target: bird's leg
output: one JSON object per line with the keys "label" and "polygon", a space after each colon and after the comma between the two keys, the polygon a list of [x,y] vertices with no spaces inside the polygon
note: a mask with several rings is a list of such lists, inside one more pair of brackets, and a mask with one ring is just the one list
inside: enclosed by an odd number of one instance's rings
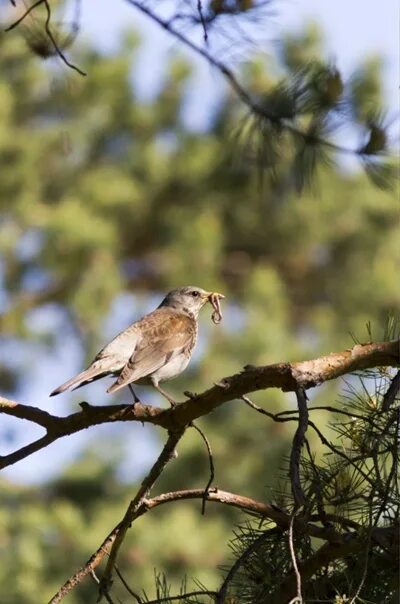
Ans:
{"label": "bird's leg", "polygon": [[164,390],[154,381],[152,381],[152,383],[155,389],[163,396],[167,399],[171,406],[171,407],[175,407],[177,404],[177,402]]}
{"label": "bird's leg", "polygon": [[136,403],[140,403],[140,399],[139,399],[134,391],[132,386],[130,385],[132,384],[128,384],[128,387],[133,397],[134,401],[133,405],[134,407]]}

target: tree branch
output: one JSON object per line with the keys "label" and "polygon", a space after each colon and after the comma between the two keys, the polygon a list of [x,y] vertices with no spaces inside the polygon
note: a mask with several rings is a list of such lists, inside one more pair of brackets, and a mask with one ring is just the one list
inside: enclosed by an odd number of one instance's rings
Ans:
{"label": "tree branch", "polygon": [[353,348],[311,360],[293,363],[281,363],[257,367],[249,365],[240,373],[224,378],[213,387],[199,395],[195,396],[171,409],[166,409],[138,403],[117,405],[93,406],[85,402],[81,403],[82,410],[65,417],[61,417],[50,414],[36,407],[24,405],[0,396],[0,412],[20,419],[24,419],[38,424],[46,430],[45,437],[0,458],[0,469],[16,463],[60,438],[100,424],[121,421],[134,421],[150,423],[171,431],[182,429],[196,419],[209,413],[219,406],[229,401],[241,398],[248,393],[269,388],[279,388],[286,392],[312,388],[324,382],[355,371],[382,366],[400,367],[400,340],[396,341],[355,345]]}
{"label": "tree branch", "polygon": [[303,389],[297,389],[296,393],[299,415],[299,423],[293,439],[289,465],[289,476],[291,484],[293,497],[295,504],[295,513],[298,508],[303,506],[305,502],[305,498],[301,483],[300,474],[300,463],[301,451],[304,444],[305,436],[308,426],[308,417],[307,398]]}
{"label": "tree branch", "polygon": [[36,2],[26,9],[24,13],[14,22],[4,30],[7,32],[12,30],[22,23],[26,18],[30,14],[41,5],[45,6],[46,16],[44,26],[45,32],[54,48],[54,54],[58,55],[65,65],[74,70],[83,76],[87,75],[84,71],[69,61],[54,36],[51,29],[52,13],[49,0],[37,0]]}
{"label": "tree branch", "polygon": [[164,447],[158,458],[145,478],[134,498],[130,503],[123,518],[107,536],[99,547],[92,555],[83,567],[70,577],[52,598],[48,604],[57,604],[77,585],[98,566],[105,556],[109,555],[105,572],[100,582],[99,591],[99,600],[103,595],[107,596],[111,583],[111,575],[119,549],[125,537],[127,531],[130,527],[133,521],[147,511],[146,506],[144,503],[147,495],[168,462],[173,458],[176,445],[184,434],[185,429],[180,430],[170,434]]}
{"label": "tree branch", "polygon": [[[277,506],[257,501],[251,498],[225,491],[214,487],[207,492],[203,489],[193,489],[177,491],[163,494],[149,500],[144,501],[145,508],[144,512],[172,501],[178,501],[202,498],[206,495],[207,501],[221,504],[237,508],[243,511],[264,519],[272,520],[276,525],[285,530],[289,528],[291,520],[291,515]],[[342,536],[331,528],[327,529],[305,521],[302,517],[296,517],[294,524],[297,530],[315,538],[322,539],[336,543],[342,542]],[[341,525],[357,530],[362,527],[356,522],[336,515],[326,514],[327,519]],[[321,522],[321,518],[316,513],[313,517],[314,522]]]}
{"label": "tree branch", "polygon": [[[326,543],[307,559],[298,563],[298,569],[305,584],[316,572],[335,560],[341,558],[363,551],[368,537],[364,530],[360,535],[356,533],[347,535],[347,538],[340,543]],[[281,604],[288,601],[296,595],[297,584],[294,570],[286,578],[271,597],[270,604]],[[392,543],[395,541],[398,531],[397,527],[380,527],[371,530],[371,540],[379,544],[380,541],[387,540]]]}
{"label": "tree branch", "polygon": [[[165,493],[150,499],[143,497],[135,508],[134,501],[138,500],[139,492],[130,504],[123,520],[110,532],[96,551],[92,555],[84,566],[70,578],[66,582],[48,604],[57,604],[78,584],[97,567],[113,546],[125,519],[129,520],[129,524],[152,509],[172,502],[199,499],[221,504],[236,508],[264,519],[268,518],[274,522],[280,529],[285,530],[290,529],[291,515],[275,506],[246,497],[219,489],[214,488],[209,490],[201,489],[189,489]],[[317,539],[322,539],[334,544],[343,543],[343,536],[331,528],[327,529],[318,526],[299,517],[294,520],[295,529]],[[328,514],[327,518],[345,526],[350,526],[355,529],[360,529],[359,525],[353,521],[336,516],[332,517]],[[152,471],[159,462],[161,457],[164,453],[165,448],[144,482],[148,480]],[[314,515],[312,519],[319,523],[321,519]]]}
{"label": "tree branch", "polygon": [[207,494],[212,483],[214,479],[215,474],[215,470],[212,451],[211,446],[205,434],[197,425],[192,422],[191,425],[200,435],[204,442],[206,446],[208,455],[210,472],[209,479],[204,490],[204,494],[202,504],[202,515],[206,514],[205,513],[205,506],[207,498]]}
{"label": "tree branch", "polygon": [[209,50],[196,44],[188,37],[174,26],[173,19],[164,19],[141,0],[125,0],[131,5],[161,27],[182,44],[198,55],[204,58],[212,67],[216,68],[225,79],[239,99],[249,108],[252,114],[267,120],[274,125],[278,125],[294,135],[314,144],[319,143],[335,151],[346,154],[355,155],[360,155],[360,149],[352,149],[338,145],[328,140],[320,138],[314,133],[304,131],[296,127],[291,120],[279,116],[271,111],[268,111],[266,107],[245,89],[235,76],[233,72],[219,59],[213,56]]}
{"label": "tree branch", "polygon": [[169,461],[174,458],[175,448],[185,431],[185,427],[178,431],[169,433],[168,439],[158,458],[147,475],[144,479],[135,497],[130,503],[122,521],[119,524],[118,532],[111,548],[104,574],[101,580],[99,592],[99,598],[109,592],[112,582],[112,574],[119,550],[122,544],[128,530],[133,522],[138,516],[138,512],[142,503],[149,493],[151,489]]}
{"label": "tree branch", "polygon": [[399,370],[391,381],[390,385],[383,398],[382,405],[382,411],[388,411],[393,404],[400,390],[400,372]]}

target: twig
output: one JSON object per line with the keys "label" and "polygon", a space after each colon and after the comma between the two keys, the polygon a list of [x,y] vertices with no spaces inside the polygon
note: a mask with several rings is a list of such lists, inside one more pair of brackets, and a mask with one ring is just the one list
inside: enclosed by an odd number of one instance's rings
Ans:
{"label": "twig", "polygon": [[158,458],[147,475],[144,479],[137,493],[134,498],[130,503],[124,517],[119,525],[119,529],[110,551],[105,571],[101,579],[99,593],[99,602],[104,594],[108,593],[112,582],[112,574],[119,550],[122,544],[128,530],[136,517],[141,505],[148,495],[151,489],[169,461],[174,457],[175,447],[185,432],[185,428],[175,432],[170,432],[166,443]]}
{"label": "twig", "polygon": [[[365,545],[365,536],[356,534],[347,535],[347,538],[340,543],[326,543],[322,546],[308,558],[298,564],[298,569],[301,574],[302,580],[305,583],[319,570],[335,560],[364,551]],[[282,604],[288,601],[296,595],[297,580],[294,572],[289,574],[279,586],[268,602],[271,604]],[[389,539],[395,536],[397,528],[393,527],[375,529],[383,538],[387,537]],[[374,538],[374,530],[371,537]]]}
{"label": "twig", "polygon": [[[94,570],[92,570],[91,569],[90,574],[96,584],[99,585],[100,583],[100,581],[96,574]],[[110,604],[114,604],[110,594],[106,594],[106,598],[108,603]],[[118,601],[120,602],[119,598]]]}
{"label": "twig", "polygon": [[281,118],[270,112],[260,103],[253,99],[251,95],[239,82],[231,70],[221,61],[215,57],[205,48],[198,46],[183,33],[175,28],[170,20],[164,19],[153,11],[150,7],[144,4],[139,0],[125,0],[131,5],[144,14],[187,47],[208,61],[210,65],[216,68],[227,81],[237,96],[255,115],[268,120],[274,124],[278,124],[296,136],[300,137],[304,140],[322,144],[335,151],[346,154],[359,155],[359,150],[346,148],[301,130],[297,128],[287,119]]}
{"label": "twig", "polygon": [[204,490],[204,496],[202,502],[202,508],[201,512],[203,516],[205,513],[205,508],[208,492],[213,480],[214,480],[215,472],[212,452],[210,444],[204,432],[196,425],[192,421],[191,425],[201,436],[206,446],[208,454],[210,472],[210,476],[206,486]]}
{"label": "twig", "polygon": [[89,574],[93,576],[94,570],[108,553],[117,535],[120,525],[119,523],[107,536],[97,550],[92,555],[83,567],[77,571],[74,575],[70,577],[51,599],[50,599],[48,604],[57,604],[73,589]]}
{"label": "twig", "polygon": [[[281,530],[287,530],[290,523],[290,515],[276,506],[254,500],[250,498],[218,489],[212,489],[207,494],[207,501],[236,508],[263,518],[268,518],[277,524]],[[122,524],[120,522],[109,534],[83,567],[72,576],[49,602],[49,604],[59,604],[64,597],[89,574],[96,568],[108,553]],[[137,511],[135,518],[142,516],[152,509],[176,501],[182,501],[194,499],[204,499],[204,489],[191,489],[166,493],[150,499],[144,499]],[[342,538],[339,533],[327,530],[309,522],[305,522],[302,518],[296,518],[296,529],[314,538],[340,543]],[[356,522],[335,516],[334,520],[345,526],[349,524],[352,528],[360,528]],[[319,517],[314,516],[315,521],[319,521]]]}
{"label": "twig", "polygon": [[394,403],[397,395],[400,390],[400,372],[399,370],[391,381],[390,385],[383,398],[382,403],[382,411],[387,412],[390,408]]}
{"label": "twig", "polygon": [[304,505],[305,501],[305,498],[300,479],[300,463],[301,451],[304,444],[305,436],[308,426],[308,419],[307,398],[304,390],[299,388],[296,393],[299,415],[299,423],[293,439],[289,465],[289,476],[296,510]]}
{"label": "twig", "polygon": [[372,523],[372,498],[371,496],[369,513],[370,519],[370,528],[368,532],[368,536],[367,541],[365,547],[365,556],[362,576],[354,595],[350,600],[349,604],[355,604],[357,601],[365,582],[367,575],[370,556],[370,548],[372,532],[373,528]]}
{"label": "twig", "polygon": [[50,27],[52,15],[50,4],[48,0],[38,0],[33,4],[23,13],[21,17],[4,30],[7,32],[10,31],[16,27],[35,9],[44,4],[46,11],[46,17],[44,27],[47,35],[53,45],[55,52],[64,63],[66,65],[84,77],[88,74],[69,61],[55,39]]}
{"label": "twig", "polygon": [[51,16],[51,9],[48,0],[44,0],[44,6],[45,4],[47,14],[45,24],[45,30],[48,36],[52,43],[57,54],[66,65],[70,68],[74,70],[78,73],[83,76],[88,75],[84,71],[69,61],[57,43],[54,37],[50,28]]}
{"label": "twig", "polygon": [[100,596],[109,591],[111,575],[114,566],[116,557],[125,535],[132,522],[146,511],[146,506],[144,505],[145,498],[165,466],[172,457],[176,445],[184,433],[185,429],[183,429],[178,432],[170,433],[167,441],[160,455],[148,474],[144,479],[140,488],[135,497],[130,503],[122,521],[117,524],[107,536],[99,547],[92,555],[82,568],[69,578],[51,599],[48,604],[59,604],[64,597],[90,573],[96,568],[107,554],[109,554],[107,566],[100,584]]}
{"label": "twig", "polygon": [[352,458],[347,455],[342,449],[331,444],[321,431],[319,429],[313,421],[309,420],[308,423],[311,428],[315,431],[319,438],[321,442],[335,454],[348,462],[349,465],[353,466],[358,473],[369,483],[372,488],[376,486],[373,479],[357,465],[357,461],[363,461],[370,456],[366,455],[361,455],[358,457]]}
{"label": "twig", "polygon": [[323,497],[321,487],[321,479],[317,468],[314,459],[309,443],[307,438],[305,438],[305,444],[309,459],[311,465],[314,478],[312,482],[312,486],[315,493],[316,500],[316,504],[319,518],[323,525],[326,526],[328,522],[326,512],[324,506]]}
{"label": "twig", "polygon": [[128,584],[124,578],[117,564],[114,564],[114,568],[116,572],[117,575],[128,592],[129,593],[131,594],[138,604],[143,604],[143,602],[139,595],[135,592],[132,589]]}
{"label": "twig", "polygon": [[203,38],[205,43],[207,44],[208,40],[208,36],[206,24],[204,18],[203,9],[201,0],[197,0],[197,8],[199,15],[200,20],[203,30]]}
{"label": "twig", "polygon": [[259,413],[268,417],[273,420],[277,422],[282,422],[282,423],[290,421],[296,421],[297,418],[281,418],[279,414],[274,414],[268,411],[257,405],[252,401],[251,401],[249,397],[245,395],[244,394],[241,398],[246,404]]}
{"label": "twig", "polygon": [[[276,506],[253,500],[253,499],[219,489],[212,489],[207,494],[207,501],[235,507],[241,510],[264,519],[268,518],[277,524],[281,529],[287,530],[289,526],[291,516],[287,513]],[[191,489],[166,493],[144,502],[145,510],[140,513],[144,513],[153,508],[174,501],[203,498],[205,492],[201,489]],[[341,542],[341,535],[330,528],[328,530],[315,525],[300,518],[296,518],[296,528],[300,531],[310,536],[320,539],[336,542]],[[333,515],[331,519],[344,526],[350,526],[355,529],[360,529],[359,525],[353,521]],[[321,519],[318,516],[314,515],[314,520],[320,523]]]}
{"label": "twig", "polygon": [[22,16],[15,21],[9,26],[5,29],[5,33],[6,32],[10,31],[15,28],[35,9],[41,5],[45,3],[45,0],[38,0],[28,8],[22,15]]}
{"label": "twig", "polygon": [[159,604],[165,602],[170,602],[176,600],[182,600],[190,597],[194,597],[202,595],[207,595],[215,598],[218,594],[218,592],[207,590],[202,590],[198,591],[187,592],[183,594],[179,595],[162,597],[155,600],[146,600],[146,604]]}
{"label": "twig", "polygon": [[296,577],[296,581],[297,593],[295,598],[293,598],[289,604],[303,604],[302,595],[301,576],[298,568],[296,555],[294,547],[293,536],[293,527],[294,521],[296,514],[296,510],[294,510],[290,521],[288,537],[289,541],[289,546],[293,567]]}
{"label": "twig", "polygon": [[228,588],[238,570],[253,552],[256,551],[259,545],[272,534],[281,532],[281,529],[275,527],[264,532],[253,541],[235,561],[231,568],[229,570],[221,586],[216,599],[216,604],[224,604],[227,594]]}

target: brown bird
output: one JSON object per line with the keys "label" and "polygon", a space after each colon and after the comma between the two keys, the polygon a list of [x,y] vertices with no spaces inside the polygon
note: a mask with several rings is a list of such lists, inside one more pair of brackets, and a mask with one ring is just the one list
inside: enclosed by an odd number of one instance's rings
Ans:
{"label": "brown bird", "polygon": [[189,362],[197,340],[198,328],[198,315],[201,308],[209,301],[214,308],[213,317],[214,322],[219,322],[221,315],[219,308],[219,300],[224,295],[214,292],[208,292],[198,287],[188,286],[172,290],[166,296],[157,309],[132,324],[118,335],[98,353],[89,367],[51,392],[50,397],[59,394],[69,389],[73,390],[110,374],[119,377],[108,389],[108,393],[116,392],[125,386],[129,387],[136,402],[140,401],[132,389],[131,383],[153,385],[174,407],[175,401],[159,385],[160,381],[171,379],[183,372]]}

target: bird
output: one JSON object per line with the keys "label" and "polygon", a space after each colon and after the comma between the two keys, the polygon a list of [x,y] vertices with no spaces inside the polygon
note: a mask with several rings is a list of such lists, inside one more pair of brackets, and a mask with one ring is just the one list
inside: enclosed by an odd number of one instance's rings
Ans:
{"label": "bird", "polygon": [[209,292],[197,286],[186,286],[171,290],[156,309],[132,324],[120,333],[97,354],[90,365],[83,371],[52,391],[49,396],[55,396],[69,389],[74,390],[106,376],[118,377],[106,391],[110,394],[128,386],[134,398],[134,403],[141,402],[132,388],[133,383],[153,386],[162,396],[166,398],[172,407],[176,405],[176,401],[164,390],[160,387],[159,383],[174,378],[184,371],[191,358],[198,334],[198,316],[201,309],[207,302],[211,303],[214,309],[212,317],[215,324],[222,319],[218,300],[225,297],[217,292]]}

